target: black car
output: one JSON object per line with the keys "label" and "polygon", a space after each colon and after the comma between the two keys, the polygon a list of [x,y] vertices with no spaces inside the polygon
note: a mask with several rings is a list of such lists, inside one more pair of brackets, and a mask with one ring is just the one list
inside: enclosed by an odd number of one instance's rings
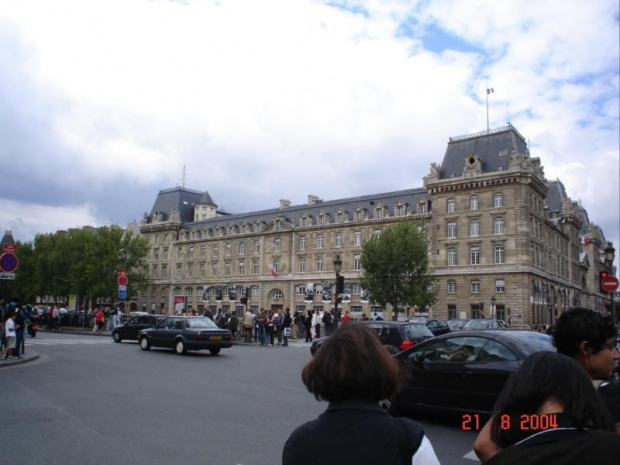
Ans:
{"label": "black car", "polygon": [[139,344],[142,350],[148,350],[152,347],[172,348],[179,355],[186,354],[188,350],[209,350],[212,355],[217,355],[222,348],[229,348],[233,346],[232,332],[226,329],[219,328],[210,318],[194,316],[168,316],[155,327],[141,330],[138,335]]}
{"label": "black car", "polygon": [[166,317],[165,315],[141,315],[139,316],[135,316],[131,318],[125,323],[116,327],[112,331],[112,337],[115,342],[119,343],[125,340],[138,340],[138,333],[142,330],[147,328],[154,327]]}
{"label": "black car", "polygon": [[425,324],[430,331],[436,336],[444,334],[451,332],[451,329],[446,321],[442,319],[430,319],[422,317],[415,317],[410,320],[409,319],[410,323],[421,323]]}
{"label": "black car", "polygon": [[517,370],[527,356],[538,351],[555,351],[551,337],[545,334],[529,331],[493,330],[453,332],[419,344],[395,356],[402,364],[407,376],[406,386],[392,399],[391,411],[395,414],[418,408],[429,408],[450,411],[471,412],[488,414],[492,412],[495,403],[508,377]]}
{"label": "black car", "polygon": [[[401,322],[387,321],[364,321],[351,324],[365,324],[376,332],[382,344],[387,348],[390,353],[395,354],[411,347],[420,342],[424,341],[433,337],[433,333],[422,323]],[[323,342],[328,338],[319,338],[314,340],[311,346],[311,353],[314,355]]]}

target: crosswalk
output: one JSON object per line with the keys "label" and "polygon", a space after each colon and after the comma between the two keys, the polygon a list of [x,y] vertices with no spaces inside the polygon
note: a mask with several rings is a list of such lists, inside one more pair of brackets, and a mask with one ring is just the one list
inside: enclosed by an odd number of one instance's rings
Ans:
{"label": "crosswalk", "polygon": [[43,346],[66,345],[104,345],[115,344],[111,338],[103,337],[82,337],[60,338],[30,338],[26,339],[26,346]]}

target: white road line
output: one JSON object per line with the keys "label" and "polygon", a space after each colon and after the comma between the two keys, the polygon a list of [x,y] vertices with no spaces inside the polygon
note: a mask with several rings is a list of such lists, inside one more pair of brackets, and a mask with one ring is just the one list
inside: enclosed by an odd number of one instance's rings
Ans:
{"label": "white road line", "polygon": [[474,451],[475,450],[471,450],[471,451],[463,456],[463,458],[479,462],[479,460]]}

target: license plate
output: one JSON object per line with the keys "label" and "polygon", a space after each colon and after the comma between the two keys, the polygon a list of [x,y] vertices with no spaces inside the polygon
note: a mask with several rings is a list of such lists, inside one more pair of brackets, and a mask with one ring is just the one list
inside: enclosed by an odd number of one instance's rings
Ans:
{"label": "license plate", "polygon": [[210,337],[211,340],[218,341],[222,340],[222,336],[218,335],[215,335]]}

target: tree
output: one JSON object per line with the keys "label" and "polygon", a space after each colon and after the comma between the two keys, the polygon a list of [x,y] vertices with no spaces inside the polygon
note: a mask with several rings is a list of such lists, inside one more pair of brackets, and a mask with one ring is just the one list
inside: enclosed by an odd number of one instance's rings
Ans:
{"label": "tree", "polygon": [[435,302],[434,280],[429,274],[429,264],[428,247],[424,225],[411,219],[400,221],[395,227],[384,230],[380,236],[374,237],[364,244],[361,259],[362,271],[361,284],[369,292],[371,303],[385,307],[389,304],[393,309],[395,320],[400,311],[407,307],[417,306],[423,308]]}

